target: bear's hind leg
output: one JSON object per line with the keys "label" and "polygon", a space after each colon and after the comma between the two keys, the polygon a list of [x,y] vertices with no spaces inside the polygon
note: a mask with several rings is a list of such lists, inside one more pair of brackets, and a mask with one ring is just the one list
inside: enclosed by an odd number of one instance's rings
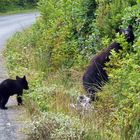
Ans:
{"label": "bear's hind leg", "polygon": [[5,97],[2,97],[0,107],[2,109],[7,109],[7,107],[5,107],[6,103],[8,102],[9,96]]}

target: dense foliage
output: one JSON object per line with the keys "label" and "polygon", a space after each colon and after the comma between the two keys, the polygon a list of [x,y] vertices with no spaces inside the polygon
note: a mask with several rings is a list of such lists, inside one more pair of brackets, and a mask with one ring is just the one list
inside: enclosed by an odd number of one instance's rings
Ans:
{"label": "dense foliage", "polygon": [[38,0],[0,0],[0,12],[4,12],[20,9],[26,8],[29,7],[27,8],[31,7],[30,8],[36,5],[36,4]]}
{"label": "dense foliage", "polygon": [[[52,139],[56,140],[61,139],[94,140],[138,140],[140,137],[140,105],[139,101],[140,97],[140,19],[140,0],[109,0],[40,0],[38,5],[41,15],[37,23],[33,25],[33,27],[22,33],[18,33],[11,39],[9,41],[6,52],[7,65],[11,76],[27,74],[30,85],[30,89],[29,94],[25,96],[26,103],[30,112],[34,116],[39,114],[37,119],[34,119],[30,128],[29,139],[48,139],[46,140]],[[93,103],[94,111],[90,114],[84,115],[75,111],[70,109],[70,103],[73,102],[78,95],[84,92],[82,87],[81,80],[84,70],[89,63],[91,58],[103,48],[108,46],[108,45],[115,40],[120,43],[123,48],[119,53],[112,52],[111,61],[105,65],[107,65],[107,71],[110,77],[109,83],[104,86],[102,91],[98,93],[101,99],[97,102]],[[129,24],[133,25],[135,37],[135,41],[134,44],[129,44],[125,41],[124,36],[115,35],[115,29],[119,27],[126,28]]]}

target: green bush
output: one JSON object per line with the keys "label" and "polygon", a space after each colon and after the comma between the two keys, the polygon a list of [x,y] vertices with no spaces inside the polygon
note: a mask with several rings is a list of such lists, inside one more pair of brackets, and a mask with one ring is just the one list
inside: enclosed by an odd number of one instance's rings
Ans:
{"label": "green bush", "polygon": [[[108,119],[104,122],[108,130],[110,130],[108,133],[113,136],[115,134],[116,134],[118,130],[120,133],[120,139],[130,139],[134,140],[138,139],[140,134],[139,123],[140,119],[139,118],[139,110],[140,106],[139,102],[140,94],[140,77],[140,66],[140,62],[139,58],[140,56],[139,45],[140,41],[138,38],[138,40],[134,46],[134,51],[132,48],[130,53],[127,52],[128,48],[133,46],[127,44],[122,37],[116,40],[123,46],[123,50],[122,52],[121,50],[119,54],[113,51],[112,53],[111,60],[107,65],[107,70],[110,77],[109,85],[108,83],[104,88],[104,90],[100,93],[101,99],[99,111],[102,110],[106,111],[105,108],[109,111],[107,115],[104,111],[104,113]],[[111,100],[110,102],[108,101]]]}
{"label": "green bush", "polygon": [[36,5],[38,1],[39,0],[0,0],[0,11],[1,13],[9,11],[17,10],[18,9],[23,9],[27,7],[29,8],[30,7],[36,6]]}
{"label": "green bush", "polygon": [[99,0],[99,6],[96,13],[97,15],[96,20],[97,28],[98,28],[100,32],[100,36],[103,37],[105,35],[110,36],[108,37],[112,37],[113,36],[115,32],[114,32],[116,28],[121,25],[121,22],[123,14],[125,14],[126,11],[123,10],[127,7],[131,7],[131,6],[136,4],[136,1],[134,0],[124,0],[126,1],[119,0],[105,1]]}
{"label": "green bush", "polygon": [[87,130],[86,130],[84,125],[81,124],[79,119],[73,118],[70,117],[63,114],[45,113],[44,115],[42,114],[43,115],[39,118],[34,118],[34,122],[31,123],[30,127],[29,131],[30,130],[28,135],[30,136],[29,139],[32,140],[59,140],[64,139],[62,140],[69,139],[76,140],[80,140],[84,139]]}

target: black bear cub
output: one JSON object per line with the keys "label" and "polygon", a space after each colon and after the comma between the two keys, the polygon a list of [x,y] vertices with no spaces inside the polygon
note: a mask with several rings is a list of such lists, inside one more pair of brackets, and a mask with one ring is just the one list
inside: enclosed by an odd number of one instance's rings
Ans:
{"label": "black bear cub", "polygon": [[[101,88],[108,80],[108,76],[106,70],[104,68],[106,67],[105,64],[107,62],[110,60],[109,57],[111,55],[111,51],[114,50],[117,52],[119,52],[120,48],[121,50],[122,48],[119,43],[115,42],[113,42],[110,46],[102,51],[101,52],[101,53],[95,56],[92,60],[90,64],[85,72],[83,76],[83,85],[88,94],[88,95],[93,101],[96,100],[96,96],[95,93],[99,90],[101,90]],[[117,29],[116,31],[120,33],[121,34],[123,33],[125,36],[126,41],[133,44],[134,39],[133,28],[130,24],[127,29]]]}
{"label": "black bear cub", "polygon": [[27,90],[28,88],[29,90],[28,83],[25,76],[22,78],[21,78],[17,76],[16,75],[16,80],[11,79],[7,79],[5,80],[1,83],[0,84],[0,108],[3,109],[7,109],[7,107],[5,107],[5,106],[8,101],[9,97],[15,94],[17,94],[17,99],[18,105],[22,105],[22,99],[23,89]]}

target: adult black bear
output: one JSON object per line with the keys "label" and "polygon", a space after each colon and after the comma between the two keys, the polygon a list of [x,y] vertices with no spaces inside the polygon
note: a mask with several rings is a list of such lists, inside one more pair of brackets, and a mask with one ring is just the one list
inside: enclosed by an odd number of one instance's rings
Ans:
{"label": "adult black bear", "polygon": [[15,94],[17,94],[17,99],[18,105],[22,105],[22,99],[23,89],[27,89],[25,90],[29,89],[28,84],[28,83],[25,76],[22,78],[21,78],[17,76],[16,75],[16,80],[11,79],[7,79],[3,81],[0,85],[0,108],[3,109],[7,109],[7,107],[5,107],[5,106],[8,101],[9,97]]}
{"label": "adult black bear", "polygon": [[[88,95],[93,101],[97,99],[96,98],[95,93],[99,90],[101,90],[101,88],[108,80],[108,76],[104,68],[105,67],[105,63],[109,61],[109,57],[111,53],[111,50],[115,50],[117,52],[122,48],[119,43],[115,42],[108,47],[109,48],[104,49],[101,53],[97,55],[92,59],[91,63],[88,67],[83,76],[83,85],[85,89],[88,93]],[[122,32],[125,36],[126,41],[133,44],[134,38],[133,29],[131,25],[129,25],[127,29],[123,30],[124,29],[117,29],[116,31],[120,33],[121,34]]]}

